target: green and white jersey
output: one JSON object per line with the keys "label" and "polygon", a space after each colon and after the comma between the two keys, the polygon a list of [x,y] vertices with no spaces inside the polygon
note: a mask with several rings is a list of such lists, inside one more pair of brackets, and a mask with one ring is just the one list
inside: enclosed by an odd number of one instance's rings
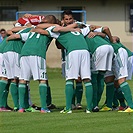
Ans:
{"label": "green and white jersey", "polygon": [[101,46],[105,45],[109,45],[111,44],[106,41],[106,40],[99,36],[96,36],[92,38],[89,38],[88,35],[90,32],[90,27],[88,26],[82,29],[81,30],[82,33],[85,37],[85,39],[87,43],[90,53],[93,54],[98,47]]}
{"label": "green and white jersey", "polygon": [[107,38],[105,38],[112,46],[114,50],[115,51],[113,52],[117,54],[118,52],[119,47],[120,48],[124,48],[127,52],[128,53],[128,57],[132,56],[132,52],[121,43],[120,42],[116,43],[111,43],[109,39]]}
{"label": "green and white jersey", "polygon": [[71,51],[78,50],[88,50],[88,47],[83,35],[81,33],[77,32],[64,32],[56,33],[58,32],[53,32],[53,28],[56,28],[52,26],[53,27],[49,27],[47,30],[49,33],[51,37],[56,38],[59,42],[67,51],[66,55],[68,55]]}
{"label": "green and white jersey", "polygon": [[8,37],[3,38],[5,39],[0,43],[0,53],[3,53],[3,51],[7,44],[6,39]]}
{"label": "green and white jersey", "polygon": [[[16,39],[18,40],[9,40],[6,46],[3,50],[3,53],[10,51],[16,52],[16,53],[20,54],[21,52],[22,46],[23,48],[23,43],[21,39]],[[23,29],[16,33],[17,34],[22,33],[26,33],[30,31],[32,29],[30,28],[26,28],[24,29]]]}
{"label": "green and white jersey", "polygon": [[28,32],[30,33],[24,33],[20,34],[23,41],[25,41],[24,45],[21,51],[21,56],[35,56],[35,55],[43,58],[46,59],[46,52],[49,45],[52,40],[52,38],[44,35],[42,35],[38,33],[32,32]]}

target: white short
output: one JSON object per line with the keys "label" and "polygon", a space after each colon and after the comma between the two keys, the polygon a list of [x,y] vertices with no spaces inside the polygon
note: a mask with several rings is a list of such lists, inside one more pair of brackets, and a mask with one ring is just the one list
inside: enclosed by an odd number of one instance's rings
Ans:
{"label": "white short", "polygon": [[99,46],[96,50],[92,55],[91,62],[91,69],[92,73],[94,71],[111,71],[112,63],[113,56],[114,52],[113,47],[109,45],[102,45],[104,46]]}
{"label": "white short", "polygon": [[112,71],[106,73],[105,76],[106,77],[110,76],[115,75],[116,80],[126,77],[127,80],[131,80],[132,76],[132,70],[133,60],[133,56],[129,57],[128,56],[127,51],[123,48],[119,48],[117,55],[116,54],[114,60],[113,58]]}
{"label": "white short", "polygon": [[133,56],[129,56],[131,57],[128,57],[128,62],[127,66],[128,72],[128,77],[125,79],[130,80],[132,79],[133,71],[132,73],[133,60]]}
{"label": "white short", "polygon": [[33,79],[36,80],[47,80],[46,69],[46,63],[45,59],[38,56],[24,56],[20,58],[20,65],[21,69],[20,74],[20,79],[22,79],[28,81],[29,81],[32,75],[33,75]]}
{"label": "white short", "polygon": [[4,54],[0,53],[0,77],[3,77],[2,70],[3,59],[3,55]]}
{"label": "white short", "polygon": [[19,77],[20,73],[19,56],[20,57],[18,53],[10,51],[10,52],[3,53],[3,59],[6,71],[6,72],[5,74],[5,70],[2,70],[3,75],[6,76],[7,76],[8,79],[14,79],[15,77]]}
{"label": "white short", "polygon": [[78,79],[79,75],[81,78],[82,79],[87,79],[87,78],[91,79],[90,68],[90,53],[86,50],[77,50],[70,52],[66,57],[66,80],[71,79]]}

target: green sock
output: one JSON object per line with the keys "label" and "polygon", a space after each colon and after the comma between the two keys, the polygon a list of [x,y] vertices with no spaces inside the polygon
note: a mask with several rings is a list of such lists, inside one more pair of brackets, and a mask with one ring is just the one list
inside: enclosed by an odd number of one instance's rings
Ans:
{"label": "green sock", "polygon": [[75,105],[75,98],[76,94],[75,96],[76,90],[74,89],[74,85],[73,88],[73,93],[72,100],[72,104]]}
{"label": "green sock", "polygon": [[76,83],[76,87],[75,94],[77,99],[77,103],[81,103],[83,92],[83,87],[82,82],[78,82]]}
{"label": "green sock", "polygon": [[120,104],[120,106],[125,107],[126,107],[125,100],[124,96],[121,90],[120,89],[119,87],[117,90],[117,99],[119,100]]}
{"label": "green sock", "polygon": [[26,88],[26,84],[19,83],[19,89],[18,87],[19,93],[19,105],[20,107],[18,108],[25,108],[25,102]]}
{"label": "green sock", "polygon": [[106,83],[106,95],[107,103],[107,107],[112,108],[113,99],[114,95],[114,83],[112,82],[108,82],[110,83]]}
{"label": "green sock", "polygon": [[0,107],[4,107],[4,92],[6,89],[7,84],[8,82],[4,80],[0,80]]}
{"label": "green sock", "polygon": [[4,107],[7,107],[8,106],[7,103],[8,96],[9,92],[10,82],[8,82],[5,89],[4,93],[3,102]]}
{"label": "green sock", "polygon": [[86,88],[85,92],[87,105],[87,109],[91,111],[92,109],[92,104],[93,94],[93,90],[91,82],[84,82],[85,86],[85,90]]}
{"label": "green sock", "polygon": [[91,81],[93,89],[93,98],[92,102],[93,104],[93,108],[97,106],[98,106],[97,99],[98,90],[98,86],[97,82],[98,84],[97,77],[98,73],[92,73],[91,76]]}
{"label": "green sock", "polygon": [[10,90],[11,94],[13,100],[14,106],[15,107],[19,108],[19,101],[18,88],[16,83],[12,82],[11,82],[10,86]]}
{"label": "green sock", "polygon": [[30,104],[29,106],[29,87],[30,86],[26,85],[26,89],[24,102],[25,104],[25,109],[29,108]]}
{"label": "green sock", "polygon": [[104,74],[106,73],[102,72],[104,73],[100,72],[99,72],[97,76],[97,79],[98,83],[97,81],[98,87],[98,89],[97,94],[98,92],[97,97],[97,103],[98,105],[100,101],[104,90]]}
{"label": "green sock", "polygon": [[72,109],[71,108],[72,101],[73,93],[73,88],[74,84],[73,81],[67,80],[69,81],[66,81],[65,93],[66,97],[66,110]]}
{"label": "green sock", "polygon": [[118,89],[114,88],[115,91],[114,91],[113,104],[114,107],[118,107],[119,105],[118,99],[117,96],[117,90]]}
{"label": "green sock", "polygon": [[133,104],[131,92],[130,88],[127,82],[122,82],[124,83],[120,84],[120,88],[126,100],[129,107],[133,109]]}
{"label": "green sock", "polygon": [[47,106],[51,104],[52,103],[51,90],[49,84],[47,87],[47,95],[46,100]]}
{"label": "green sock", "polygon": [[41,103],[41,108],[46,109],[47,109],[46,99],[47,93],[47,84],[43,83],[40,83],[39,86],[39,90]]}

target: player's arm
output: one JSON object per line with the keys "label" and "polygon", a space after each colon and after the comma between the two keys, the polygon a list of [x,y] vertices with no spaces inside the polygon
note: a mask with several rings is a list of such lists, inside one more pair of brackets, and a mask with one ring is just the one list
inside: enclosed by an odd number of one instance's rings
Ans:
{"label": "player's arm", "polygon": [[74,31],[72,32],[76,31],[76,29],[71,27],[67,27],[57,26],[53,29],[53,32],[65,32]]}
{"label": "player's arm", "polygon": [[103,27],[102,30],[102,32],[106,34],[109,38],[110,42],[113,42],[113,40],[111,32],[109,28],[107,27]]}
{"label": "player's arm", "polygon": [[107,35],[101,32],[90,32],[88,35],[89,38],[94,38],[96,36],[101,36],[103,38],[107,37],[105,36]]}
{"label": "player's arm", "polygon": [[12,30],[8,30],[6,31],[7,35],[12,35],[13,34]]}
{"label": "player's arm", "polygon": [[89,26],[91,31],[93,31],[98,28],[101,28],[102,26],[95,25],[91,25]]}
{"label": "player's arm", "polygon": [[43,28],[41,29],[47,28],[51,26],[57,26],[57,24],[52,24],[46,23],[43,23],[39,24],[35,27],[38,28]]}
{"label": "player's arm", "polygon": [[19,27],[14,27],[10,30],[15,33],[21,30],[26,28],[26,26],[23,26]]}
{"label": "player's arm", "polygon": [[41,28],[34,28],[30,31],[32,32],[36,32],[40,34],[47,35],[49,35],[49,32],[48,31]]}
{"label": "player's arm", "polygon": [[11,30],[7,30],[7,35],[11,35],[25,28],[26,27],[21,26],[23,27],[13,27]]}
{"label": "player's arm", "polygon": [[20,34],[14,34],[10,35],[10,36],[6,38],[6,41],[19,39],[21,38]]}

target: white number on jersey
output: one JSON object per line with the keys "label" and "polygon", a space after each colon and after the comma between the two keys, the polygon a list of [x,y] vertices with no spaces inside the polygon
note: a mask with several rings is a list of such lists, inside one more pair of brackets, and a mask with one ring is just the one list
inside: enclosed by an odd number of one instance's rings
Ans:
{"label": "white number on jersey", "polygon": [[74,32],[70,32],[75,35],[80,35],[80,33],[76,31]]}

